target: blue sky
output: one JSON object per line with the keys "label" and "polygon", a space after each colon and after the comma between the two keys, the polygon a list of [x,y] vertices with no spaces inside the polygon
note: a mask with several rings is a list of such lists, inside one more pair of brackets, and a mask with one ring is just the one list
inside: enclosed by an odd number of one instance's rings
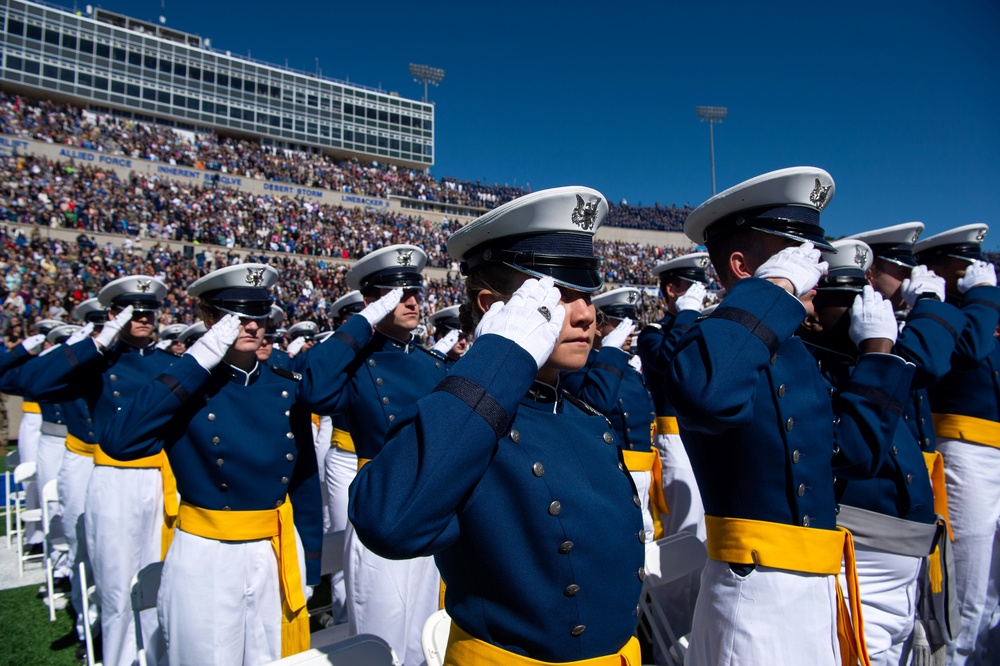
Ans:
{"label": "blue sky", "polygon": [[447,74],[440,87],[429,90],[436,107],[436,175],[545,188],[576,183],[596,188],[613,201],[698,205],[711,195],[708,127],[696,118],[695,105],[728,106],[730,116],[715,128],[716,181],[720,190],[763,172],[796,164],[827,168],[836,181],[836,196],[824,215],[824,227],[836,236],[916,219],[926,223],[925,236],[962,224],[985,221],[996,228],[985,246],[1000,247],[1000,224],[995,213],[1000,185],[1000,76],[1000,5],[992,0],[792,2],[544,2],[332,2],[233,0],[104,0],[99,6],[150,21],[165,14],[168,26],[209,37],[214,47],[313,72],[318,58],[323,74],[420,99],[424,90],[407,74],[410,61],[443,68]]}

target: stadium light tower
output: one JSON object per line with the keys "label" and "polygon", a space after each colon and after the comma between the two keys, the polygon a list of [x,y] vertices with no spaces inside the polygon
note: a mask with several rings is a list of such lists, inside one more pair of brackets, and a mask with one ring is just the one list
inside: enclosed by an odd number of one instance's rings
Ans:
{"label": "stadium light tower", "polygon": [[423,103],[427,103],[428,99],[428,84],[436,86],[443,80],[445,73],[443,69],[417,64],[409,63],[409,72],[417,83],[423,83],[424,87]]}
{"label": "stadium light tower", "polygon": [[728,111],[728,107],[710,106],[696,106],[696,112],[701,121],[709,123],[710,133],[710,151],[711,165],[712,195],[716,195],[716,185],[714,155],[714,140],[713,125],[722,121],[727,115]]}

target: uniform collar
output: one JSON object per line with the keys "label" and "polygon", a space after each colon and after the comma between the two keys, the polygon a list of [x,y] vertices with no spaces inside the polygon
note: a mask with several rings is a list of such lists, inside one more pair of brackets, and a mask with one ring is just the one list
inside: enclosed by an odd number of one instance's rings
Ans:
{"label": "uniform collar", "polygon": [[382,350],[391,350],[400,351],[407,354],[411,353],[415,349],[414,337],[411,333],[409,340],[405,342],[400,341],[385,335],[377,330],[375,333],[376,339],[380,339],[380,346]]}
{"label": "uniform collar", "polygon": [[244,386],[248,386],[256,381],[260,377],[261,366],[259,362],[255,362],[254,368],[250,371],[246,372],[241,369],[224,362],[218,366],[230,382],[236,383]]}
{"label": "uniform collar", "polygon": [[142,356],[148,356],[153,354],[157,351],[154,341],[142,347],[137,346],[123,340],[119,340],[116,346],[119,353],[137,353]]}

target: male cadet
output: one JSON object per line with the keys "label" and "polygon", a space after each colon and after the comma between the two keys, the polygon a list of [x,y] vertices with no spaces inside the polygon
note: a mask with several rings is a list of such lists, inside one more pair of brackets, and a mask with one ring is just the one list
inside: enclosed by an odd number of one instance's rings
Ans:
{"label": "male cadet", "polygon": [[180,335],[186,330],[187,326],[181,323],[175,323],[165,327],[159,332],[156,347],[174,355],[179,356],[183,354],[185,350],[184,344],[179,339]]}
{"label": "male cadet", "polygon": [[[162,453],[135,461],[118,461],[103,453],[98,445],[94,449],[94,463],[85,504],[86,541],[101,602],[104,664],[130,664],[136,659],[136,644],[130,598],[131,578],[144,566],[161,560],[167,549],[178,506],[173,477]],[[81,397],[87,401],[93,422],[87,432],[90,437],[104,427],[122,406],[175,359],[156,349],[153,342],[156,314],[168,289],[154,276],[126,276],[106,284],[98,293],[98,300],[108,311],[109,320],[96,337],[65,346],[35,361],[35,370],[21,377],[25,389],[39,397],[65,400]],[[156,654],[158,633],[156,612],[144,610],[141,620],[145,645]]]}
{"label": "male cadet", "polygon": [[319,327],[315,322],[309,321],[301,321],[288,328],[286,335],[289,341],[286,350],[289,357],[293,359],[302,351],[306,351],[313,346],[315,337],[319,331]]}
{"label": "male cadet", "polygon": [[[324,345],[346,345],[354,354],[354,361],[339,375],[323,378],[340,389],[333,412],[345,415],[361,466],[379,453],[394,422],[411,413],[417,400],[430,392],[446,374],[445,363],[416,344],[411,335],[419,323],[419,310],[426,253],[413,245],[393,245],[374,251],[357,262],[345,275],[349,287],[361,291],[367,306],[359,315],[352,316]],[[422,663],[421,633],[424,622],[439,606],[439,576],[432,557],[395,561],[383,559],[366,548],[348,525],[345,542],[345,568],[349,622],[352,633],[373,633],[388,641],[405,665]]]}
{"label": "male cadet", "polygon": [[[689,453],[706,511],[708,562],[703,573],[687,658],[687,664],[762,663],[825,665],[867,663],[860,622],[850,536],[837,529],[834,478],[870,478],[881,466],[914,370],[890,352],[889,327],[869,326],[871,337],[859,338],[860,355],[849,386],[834,400],[802,341],[793,334],[811,310],[814,287],[827,268],[814,245],[829,250],[819,218],[834,192],[834,182],[827,172],[813,167],[794,167],[764,174],[724,191],[698,207],[685,221],[685,233],[694,243],[705,244],[727,294],[721,304],[680,339],[668,371],[667,392],[677,410],[681,436]],[[837,578],[845,555],[852,607],[850,615],[839,596]],[[860,316],[875,323],[892,314],[868,304]]]}
{"label": "male cadet", "polygon": [[258,361],[273,366],[289,366],[290,360],[286,352],[278,347],[279,327],[285,317],[284,311],[278,306],[272,303],[270,315],[266,323],[263,343],[257,353]]}
{"label": "male cadet", "polygon": [[[851,531],[855,544],[857,574],[864,619],[865,638],[872,665],[906,664],[910,663],[919,574],[923,563],[941,535],[935,512],[935,500],[920,444],[904,420],[898,420],[886,460],[874,478],[865,480],[838,479],[834,486],[840,505],[836,524]],[[822,254],[831,269],[818,283],[814,310],[803,323],[800,334],[836,394],[849,387],[858,356],[857,340],[861,340],[868,324],[860,319],[866,298],[881,303],[886,310],[884,336],[895,337],[896,319],[890,315],[892,303],[869,285],[866,275],[871,273],[872,249],[860,240],[846,239],[831,243],[838,252]],[[932,382],[935,372],[946,372],[955,342],[952,325],[961,330],[963,321],[959,311],[941,312],[948,305],[926,298],[914,309],[913,323],[903,329],[911,341],[898,341],[893,352],[917,364],[916,376],[922,375]],[[905,354],[917,339],[927,344],[915,354]]]}
{"label": "male cadet", "polygon": [[597,312],[597,336],[586,365],[578,371],[561,375],[560,382],[564,389],[601,412],[608,420],[622,449],[625,464],[631,475],[642,504],[645,540],[652,541],[654,537],[654,515],[666,514],[660,478],[661,467],[658,454],[651,444],[656,419],[652,398],[641,375],[630,364],[631,357],[627,349],[635,327],[633,322],[640,293],[636,288],[622,287],[594,296],[591,301]]}
{"label": "male cadet", "polygon": [[[701,314],[708,281],[706,270],[709,264],[709,257],[707,252],[695,252],[659,263],[651,272],[658,280],[666,312],[660,321],[646,326],[637,337],[638,354],[642,362],[643,373],[651,392],[656,410],[656,429],[655,444],[660,456],[662,467],[662,487],[669,513],[661,516],[663,531],[657,538],[685,531],[693,533],[701,540],[705,540],[704,509],[689,459],[680,438],[675,409],[667,395],[665,385],[669,364],[677,342]],[[696,584],[691,600],[692,604],[697,594]]]}
{"label": "male cadet", "polygon": [[470,345],[469,336],[462,333],[459,318],[460,305],[455,305],[438,310],[429,316],[429,324],[433,331],[433,335],[436,342],[431,348],[431,352],[452,363],[457,362],[468,350]]}
{"label": "male cadet", "polygon": [[197,340],[206,334],[207,328],[204,322],[199,320],[185,328],[178,337],[178,341],[184,345],[185,350],[191,348]]}
{"label": "male cadet", "polygon": [[948,658],[952,664],[986,664],[1000,661],[1000,628],[997,623],[1000,561],[997,532],[1000,515],[1000,483],[996,483],[1000,460],[1000,347],[995,336],[1000,315],[1000,298],[994,266],[981,260],[981,245],[989,228],[984,224],[972,224],[953,229],[919,241],[914,247],[915,258],[946,280],[946,301],[959,307],[968,321],[957,344],[951,371],[928,389],[933,414],[938,450],[943,454],[950,523],[953,533],[957,599],[961,614],[961,629],[948,646]]}

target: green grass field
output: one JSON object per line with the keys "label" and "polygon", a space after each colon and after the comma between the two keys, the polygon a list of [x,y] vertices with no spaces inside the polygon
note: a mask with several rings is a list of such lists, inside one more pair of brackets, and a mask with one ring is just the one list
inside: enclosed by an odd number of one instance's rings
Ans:
{"label": "green grass field", "polygon": [[71,666],[81,664],[75,659],[76,635],[69,615],[66,610],[56,612],[56,622],[49,622],[48,612],[44,602],[36,597],[37,585],[0,591],[0,613],[3,641],[0,650],[0,666]]}

